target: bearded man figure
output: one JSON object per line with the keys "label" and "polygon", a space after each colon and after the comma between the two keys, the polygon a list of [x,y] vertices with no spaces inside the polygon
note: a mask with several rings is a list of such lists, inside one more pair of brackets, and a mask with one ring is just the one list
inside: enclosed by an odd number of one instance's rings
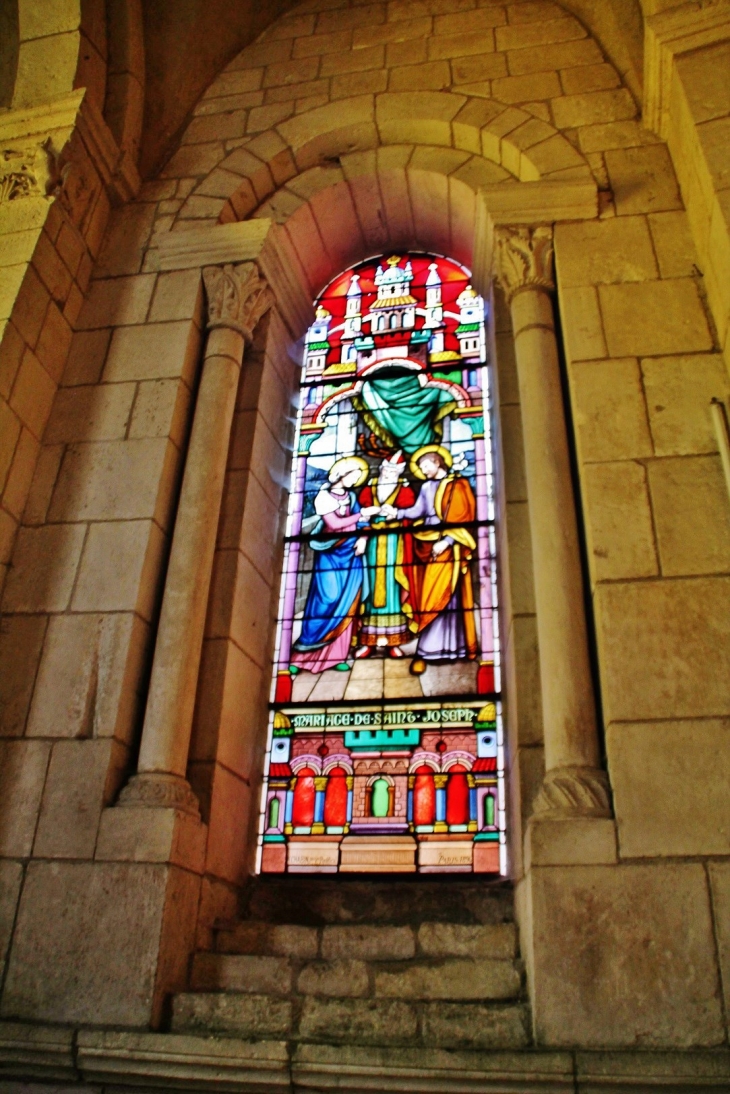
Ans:
{"label": "bearded man figure", "polygon": [[421,675],[429,662],[450,662],[475,659],[478,653],[470,562],[477,548],[476,540],[467,526],[476,520],[476,500],[469,481],[453,468],[453,457],[444,446],[433,444],[421,447],[411,458],[410,469],[415,478],[422,479],[422,487],[414,505],[382,510],[383,517],[416,522],[411,532],[402,537],[402,559],[394,574],[404,590],[403,610],[408,617],[411,631],[419,635],[416,652],[410,667],[411,674]]}
{"label": "bearded man figure", "polygon": [[[354,656],[359,659],[370,656],[376,648],[388,652],[389,657],[398,658],[403,656],[400,646],[411,637],[406,616],[401,606],[402,590],[396,579],[396,567],[402,561],[403,547],[398,531],[385,533],[384,529],[398,526],[381,515],[374,516],[370,526],[379,533],[369,535],[365,556],[368,573],[368,593],[364,600],[358,648]],[[363,487],[359,497],[360,505],[366,508],[384,506],[394,509],[409,507],[415,502],[415,494],[405,477],[406,468],[402,453],[398,451],[391,457],[382,461],[376,478]]]}

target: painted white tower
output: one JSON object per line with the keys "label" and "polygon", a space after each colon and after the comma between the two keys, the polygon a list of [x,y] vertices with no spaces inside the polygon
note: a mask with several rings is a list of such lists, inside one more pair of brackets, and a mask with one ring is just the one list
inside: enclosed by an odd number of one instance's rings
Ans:
{"label": "painted white tower", "polygon": [[424,326],[428,328],[435,328],[441,325],[443,321],[442,294],[442,284],[436,262],[429,264],[429,272],[426,282],[426,313]]}
{"label": "painted white tower", "polygon": [[321,376],[326,366],[327,355],[330,349],[329,338],[329,327],[331,320],[331,313],[321,305],[315,311],[315,320],[308,330],[305,341],[305,374],[307,379],[317,378]]}
{"label": "painted white tower", "polygon": [[354,340],[360,337],[362,332],[362,318],[361,307],[362,293],[359,284],[359,275],[353,274],[347,293],[345,319],[341,345],[341,363],[357,363],[357,351],[354,344]]}
{"label": "painted white tower", "polygon": [[460,309],[460,322],[455,332],[460,344],[461,356],[466,359],[480,360],[483,358],[482,327],[484,315],[484,306],[482,298],[477,294],[471,285],[467,286],[458,297],[456,302]]}
{"label": "painted white tower", "polygon": [[426,283],[426,302],[424,330],[433,330],[429,343],[429,351],[431,355],[444,353],[444,343],[442,293],[442,283],[436,262],[429,264],[429,271]]}

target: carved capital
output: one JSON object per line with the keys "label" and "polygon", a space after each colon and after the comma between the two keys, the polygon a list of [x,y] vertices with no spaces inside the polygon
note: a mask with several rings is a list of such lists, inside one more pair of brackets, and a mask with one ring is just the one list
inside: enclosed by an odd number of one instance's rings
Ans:
{"label": "carved capital", "polygon": [[496,277],[509,303],[517,293],[529,289],[540,289],[552,293],[555,288],[553,273],[553,232],[551,227],[541,226],[536,228],[514,227],[501,227],[495,230]]}
{"label": "carved capital", "polygon": [[0,149],[0,204],[31,196],[46,196],[46,186],[50,171],[48,162],[49,156],[45,143],[22,148],[12,147]]}
{"label": "carved capital", "polygon": [[235,330],[242,334],[247,342],[251,342],[254,329],[263,315],[274,304],[274,297],[265,280],[260,275],[257,267],[252,261],[237,265],[213,266],[203,268],[203,275],[208,304],[208,330],[224,327]]}
{"label": "carved capital", "polygon": [[0,204],[41,192],[34,166],[37,154],[37,149],[5,149],[0,152]]}
{"label": "carved capital", "polygon": [[577,766],[557,768],[547,772],[533,808],[533,817],[542,817],[549,815],[567,817],[611,817],[612,813],[608,780],[605,772],[595,768]]}
{"label": "carved capital", "polygon": [[187,781],[181,777],[171,774],[150,772],[135,775],[121,792],[118,805],[124,807],[172,808],[199,818],[200,812],[197,798]]}

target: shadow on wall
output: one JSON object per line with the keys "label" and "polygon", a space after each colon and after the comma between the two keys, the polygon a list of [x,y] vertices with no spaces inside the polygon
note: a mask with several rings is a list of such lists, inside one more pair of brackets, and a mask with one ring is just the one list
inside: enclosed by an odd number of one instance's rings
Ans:
{"label": "shadow on wall", "polygon": [[17,0],[0,0],[0,109],[9,108],[11,104],[16,78],[19,52],[19,26]]}
{"label": "shadow on wall", "polygon": [[143,178],[152,177],[169,156],[189,120],[190,113],[205,89],[230,60],[248,45],[275,19],[295,5],[296,0],[268,0],[264,3],[242,0],[232,5],[228,0],[177,0],[173,5],[167,0],[148,0],[143,9],[147,75],[145,107],[145,134],[141,151],[139,168]]}

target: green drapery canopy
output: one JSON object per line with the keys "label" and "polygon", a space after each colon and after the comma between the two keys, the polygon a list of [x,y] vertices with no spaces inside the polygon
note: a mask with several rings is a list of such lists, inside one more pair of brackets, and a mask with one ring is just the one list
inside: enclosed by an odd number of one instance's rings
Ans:
{"label": "green drapery canopy", "polygon": [[360,398],[356,404],[369,428],[384,443],[395,450],[400,449],[408,456],[424,445],[440,440],[442,435],[442,419],[453,410],[456,404],[452,395],[440,387],[422,386],[416,373],[399,373],[380,375],[364,381]]}

